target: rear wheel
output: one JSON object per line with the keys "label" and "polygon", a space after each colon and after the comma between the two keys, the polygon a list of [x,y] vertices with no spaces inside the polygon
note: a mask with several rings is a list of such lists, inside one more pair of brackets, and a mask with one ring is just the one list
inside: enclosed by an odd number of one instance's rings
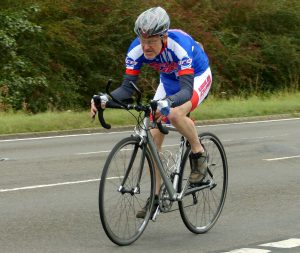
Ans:
{"label": "rear wheel", "polygon": [[[99,192],[99,207],[100,217],[104,230],[111,241],[121,246],[131,244],[140,237],[147,225],[150,217],[150,211],[153,205],[155,190],[155,178],[153,165],[149,151],[144,145],[140,146],[140,139],[135,137],[129,137],[120,141],[111,151],[104,166],[101,178]],[[137,212],[145,206],[148,198],[150,202],[145,218],[137,218]]]}
{"label": "rear wheel", "polygon": [[204,233],[211,229],[216,222],[220,215],[225,201],[228,181],[228,168],[226,156],[223,146],[219,139],[214,135],[210,133],[203,133],[199,135],[201,143],[208,153],[208,173],[204,180],[199,185],[191,185],[188,181],[189,175],[191,171],[189,159],[189,155],[191,151],[190,147],[187,148],[183,158],[179,184],[179,190],[181,191],[185,186],[187,187],[186,194],[179,203],[179,208],[182,219],[187,228],[194,233]]}

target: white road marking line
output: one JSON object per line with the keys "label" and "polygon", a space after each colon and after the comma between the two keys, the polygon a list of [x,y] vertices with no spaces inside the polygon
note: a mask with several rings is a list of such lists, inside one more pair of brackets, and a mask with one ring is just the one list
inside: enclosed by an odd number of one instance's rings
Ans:
{"label": "white road marking line", "polygon": [[260,249],[250,248],[240,248],[242,249],[238,249],[226,252],[221,252],[224,253],[268,253],[272,251],[268,250]]}
{"label": "white road marking line", "polygon": [[[36,137],[26,138],[12,139],[0,140],[0,144],[2,142],[8,142],[25,141],[36,140],[51,139],[60,138],[77,137],[86,136],[101,135],[106,134],[104,135],[111,134],[115,134],[130,133],[133,131],[121,131],[117,132],[112,132],[98,133],[82,134],[64,135],[52,136]],[[300,120],[300,118],[289,118],[287,119],[268,120],[258,121],[241,122],[229,123],[206,125],[197,126],[197,128],[212,127],[223,126],[234,125],[253,124],[265,123],[274,122],[289,121]]]}
{"label": "white road marking line", "polygon": [[[4,189],[0,189],[0,193],[9,192],[18,191],[34,189],[41,188],[53,187],[57,186],[68,185],[79,184],[93,182],[100,181],[100,179],[87,179],[89,180],[72,181],[68,182],[56,183],[51,184],[37,185],[22,187],[16,188]],[[107,179],[118,179],[121,177],[111,177]]]}
{"label": "white road marking line", "polygon": [[290,239],[289,239],[281,241],[268,243],[259,245],[260,246],[268,247],[283,248],[292,248],[299,247],[300,245],[300,239],[296,238],[292,238]]}
{"label": "white road marking line", "polygon": [[0,189],[0,193],[8,192],[19,191],[33,189],[41,188],[52,187],[65,185],[69,185],[85,183],[98,181],[101,179],[87,179],[89,180],[74,181],[58,183],[48,184],[41,185],[37,185],[22,187],[16,188],[4,189]]}
{"label": "white road marking line", "polygon": [[283,157],[272,158],[266,159],[262,159],[266,161],[271,161],[284,160],[289,159],[300,158],[300,155],[295,156]]}
{"label": "white road marking line", "polygon": [[252,124],[266,123],[273,122],[290,121],[296,120],[300,120],[300,118],[289,118],[285,119],[281,119],[269,120],[255,121],[241,122],[225,123],[216,124],[208,125],[197,126],[198,128],[207,127],[222,126],[235,125]]}
{"label": "white road marking line", "polygon": [[[97,154],[104,153],[108,153],[112,150],[106,150],[102,151],[96,151],[90,152],[76,153],[76,155],[84,155]],[[179,146],[179,144],[171,144],[173,145],[169,144],[171,145],[164,145],[162,146],[163,148],[166,147]],[[128,149],[123,149],[126,150],[130,150]]]}
{"label": "white road marking line", "polygon": [[274,138],[287,136],[290,134],[283,134],[281,135],[276,135],[264,136],[248,137],[241,138],[237,139],[225,139],[221,141],[223,142],[230,142],[237,141],[250,140],[254,140],[265,139]]}
{"label": "white road marking line", "polygon": [[[284,134],[282,135],[272,136],[274,135],[269,136],[255,137],[247,138],[233,139],[227,139],[221,141],[223,142],[229,142],[245,140],[254,140],[261,139],[272,138],[286,136],[289,134]],[[112,150],[106,150],[102,151],[96,151],[86,152],[76,153],[76,155],[84,155],[97,154],[104,153],[108,153]],[[172,144],[168,145],[164,145],[161,147],[166,147],[179,146],[179,144]]]}
{"label": "white road marking line", "polygon": [[106,150],[102,151],[96,151],[90,152],[76,153],[76,155],[84,155],[97,154],[104,153],[108,153],[112,150]]}
{"label": "white road marking line", "polygon": [[8,158],[0,157],[0,161],[7,161],[12,159]]}
{"label": "white road marking line", "polygon": [[[298,238],[291,238],[289,239],[276,242],[267,243],[259,245],[257,246],[263,247],[282,248],[288,249],[291,248],[299,247],[300,245],[300,239]],[[230,251],[222,252],[220,253],[265,253],[272,252],[272,251],[264,249],[248,248],[242,248],[238,249],[235,249]]]}
{"label": "white road marking line", "polygon": [[64,135],[52,136],[36,137],[22,138],[16,139],[12,139],[0,140],[0,144],[2,142],[9,142],[26,141],[37,140],[50,139],[61,138],[76,137],[87,136],[100,135],[117,134],[126,133],[130,133],[133,131],[123,131],[121,132],[116,132],[98,133],[82,134]]}

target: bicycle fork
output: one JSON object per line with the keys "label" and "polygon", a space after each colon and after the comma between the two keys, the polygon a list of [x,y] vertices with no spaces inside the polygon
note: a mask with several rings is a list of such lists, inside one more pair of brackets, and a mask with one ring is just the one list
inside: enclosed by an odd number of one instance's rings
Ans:
{"label": "bicycle fork", "polygon": [[145,159],[145,148],[143,145],[142,150],[142,154],[140,163],[139,168],[140,168],[139,171],[137,182],[135,187],[131,189],[126,189],[124,186],[126,181],[127,181],[129,174],[131,170],[140,146],[139,145],[135,145],[135,146],[132,153],[130,161],[126,170],[126,172],[119,188],[118,187],[118,191],[122,193],[122,194],[126,193],[130,193],[132,195],[140,193],[140,182],[142,174],[142,171]]}

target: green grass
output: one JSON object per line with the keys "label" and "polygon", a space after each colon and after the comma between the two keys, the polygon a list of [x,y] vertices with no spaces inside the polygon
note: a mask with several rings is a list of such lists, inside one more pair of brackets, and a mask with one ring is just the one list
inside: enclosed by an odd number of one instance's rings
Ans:
{"label": "green grass", "polygon": [[[280,114],[289,114],[293,116],[300,114],[300,92],[292,94],[288,93],[282,93],[265,97],[252,97],[248,99],[234,98],[228,100],[224,99],[217,99],[211,96],[192,113],[192,118],[196,120],[222,119],[226,118],[258,116]],[[11,113],[0,112],[0,135],[9,134],[35,132],[56,131],[89,128],[99,128],[100,126],[96,119],[93,123],[89,116],[89,110],[81,112],[74,112],[70,111],[64,112],[50,112],[31,115],[20,112],[16,113]],[[130,113],[122,110],[113,110],[112,109],[104,111],[106,121],[114,127],[133,125],[136,121]]]}
{"label": "green grass", "polygon": [[300,92],[296,93],[282,93],[265,97],[261,97],[253,96],[247,99],[239,98],[236,97],[228,100],[222,99],[224,100],[210,99],[210,98],[197,108],[195,112],[193,113],[193,117],[199,120],[208,119],[230,118],[233,117],[245,117],[260,116],[282,114],[298,114],[300,111]]}

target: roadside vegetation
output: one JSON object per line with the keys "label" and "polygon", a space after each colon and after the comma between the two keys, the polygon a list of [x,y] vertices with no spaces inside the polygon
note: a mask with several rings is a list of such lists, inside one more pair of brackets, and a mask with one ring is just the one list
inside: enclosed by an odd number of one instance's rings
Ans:
{"label": "roadside vegetation", "polygon": [[[213,85],[209,98],[192,116],[197,120],[276,114],[294,114],[300,112],[299,82],[300,70],[300,0],[203,0],[137,1],[115,0],[108,1],[100,0],[79,1],[75,0],[56,1],[50,0],[0,0],[0,134],[48,131],[99,127],[97,122],[91,123],[88,111],[91,96],[103,90],[108,80],[113,78],[113,88],[121,83],[124,70],[124,57],[131,41],[134,37],[133,26],[137,15],[147,8],[160,5],[167,10],[171,18],[171,27],[185,30],[202,43],[209,57],[213,73]],[[144,91],[144,98],[151,98],[158,82],[158,75],[151,69],[145,66],[138,83],[140,89]],[[134,124],[134,118],[124,112],[106,110],[107,121],[116,126]]]}
{"label": "roadside vegetation", "polygon": [[[204,120],[219,119],[242,117],[261,116],[277,114],[286,114],[290,116],[300,116],[300,92],[296,93],[282,93],[275,95],[271,95],[267,97],[258,97],[254,96],[247,99],[235,97],[228,99],[223,99],[211,96],[199,107],[191,114],[192,118],[200,123]],[[97,119],[92,123],[88,110],[84,111],[70,111],[60,112],[47,112],[36,114],[30,114],[22,112],[8,113],[0,113],[1,122],[0,127],[0,135],[33,132],[56,131],[66,130],[83,129],[96,130],[101,128]],[[127,112],[122,110],[114,110],[110,109],[104,111],[105,117],[108,123],[112,124],[112,129],[122,126],[128,126],[136,123],[134,117]]]}
{"label": "roadside vegetation", "polygon": [[[171,19],[171,28],[179,28],[186,31],[203,44],[210,60],[214,78],[213,88],[211,92],[214,97],[222,97],[225,92],[229,99],[236,97],[262,96],[266,94],[286,91],[291,93],[299,91],[300,61],[300,1],[296,0],[202,0],[172,0],[163,2],[158,0],[140,1],[113,0],[109,1],[99,0],[80,1],[76,0],[55,1],[51,0],[0,0],[0,111],[21,111],[34,114],[47,111],[86,110],[89,105],[91,95],[103,90],[108,79],[113,78],[115,88],[120,84],[124,71],[124,56],[131,41],[134,37],[133,25],[138,14],[149,7],[161,5],[169,12]],[[157,73],[146,67],[139,81],[140,88],[144,90],[147,96],[151,96],[158,80]]]}

